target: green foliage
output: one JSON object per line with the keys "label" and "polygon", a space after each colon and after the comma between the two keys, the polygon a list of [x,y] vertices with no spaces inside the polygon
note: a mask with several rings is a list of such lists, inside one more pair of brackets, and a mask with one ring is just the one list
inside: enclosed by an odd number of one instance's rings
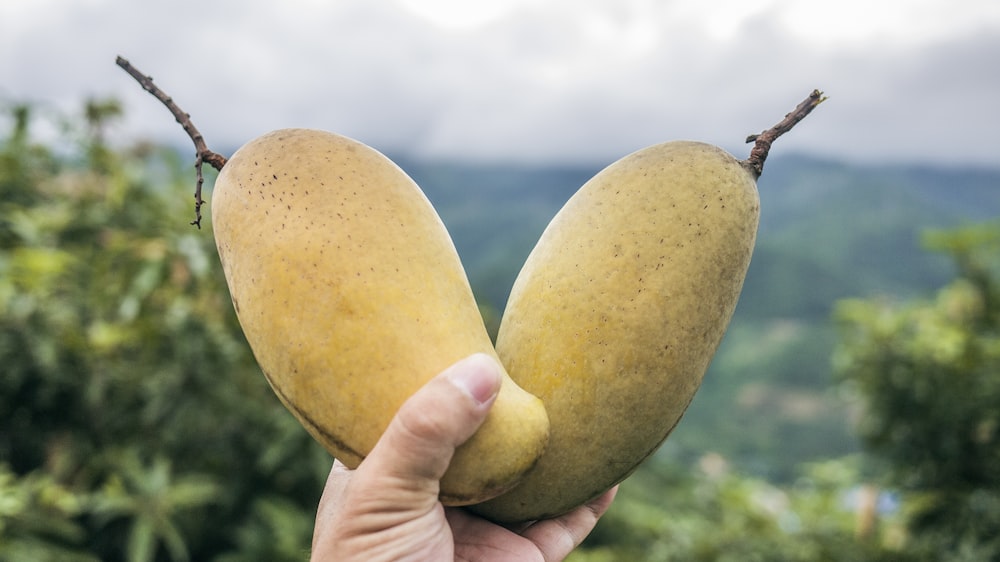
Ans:
{"label": "green foliage", "polygon": [[[293,540],[300,558],[312,532],[300,522],[310,520],[331,461],[275,399],[258,369],[238,327],[218,265],[211,233],[188,226],[194,175],[172,151],[142,144],[118,150],[105,143],[106,122],[121,112],[116,101],[88,102],[82,129],[62,128],[61,151],[32,142],[30,106],[12,107],[12,131],[0,144],[0,359],[5,374],[0,379],[0,464],[15,484],[0,488],[0,503],[21,505],[0,529],[0,540],[8,559],[45,559],[43,555],[12,555],[40,542],[91,554],[102,560],[204,560],[258,546],[245,538],[271,526],[282,527],[281,547]],[[73,509],[57,509],[23,492],[43,485],[72,499]],[[272,516],[260,498],[277,497],[288,515]],[[53,524],[31,526],[26,522],[47,520]]]}
{"label": "green foliage", "polygon": [[931,232],[927,237],[928,246],[951,254],[958,268],[958,278],[940,290],[933,299],[898,303],[880,300],[842,302],[836,312],[844,334],[836,359],[838,374],[859,398],[863,408],[857,430],[869,449],[887,466],[887,483],[904,491],[909,499],[905,509],[911,538],[908,549],[941,560],[1000,560],[1000,345],[1000,224],[991,224],[949,232]]}
{"label": "green foliage", "polygon": [[22,560],[43,561],[96,562],[98,558],[85,552],[80,546],[85,538],[84,529],[75,519],[85,511],[84,498],[56,481],[52,475],[38,471],[22,477],[15,474],[4,464],[0,463],[0,540],[0,561],[15,561]]}
{"label": "green foliage", "polygon": [[115,457],[118,465],[93,499],[89,509],[99,527],[122,518],[130,523],[126,551],[128,561],[154,561],[157,546],[162,542],[172,560],[189,560],[189,552],[180,528],[181,518],[207,504],[214,502],[219,495],[219,484],[207,476],[191,474],[178,478],[173,477],[171,462],[163,457],[156,457],[149,468],[143,465],[134,449],[130,449]]}
{"label": "green foliage", "polygon": [[[115,100],[91,100],[77,116],[47,116],[59,137],[42,145],[32,136],[37,119],[30,104],[10,104],[0,118],[10,129],[0,134],[0,512],[0,560],[97,560],[301,560],[307,557],[315,507],[331,460],[277,401],[261,376],[232,311],[210,233],[188,225],[193,209],[190,159],[148,143],[116,148],[106,130],[122,109]],[[955,258],[961,275],[931,300],[901,304],[879,299],[847,301],[837,308],[842,343],[835,360],[843,389],[829,388],[827,359],[837,337],[828,321],[829,303],[841,296],[883,290],[907,298],[942,275],[939,262],[912,260],[885,270],[890,257],[906,254],[914,225],[882,211],[897,204],[896,189],[926,175],[889,173],[861,182],[849,168],[833,166],[819,190],[824,201],[852,201],[875,182],[889,182],[890,191],[866,194],[857,236],[834,239],[844,224],[827,203],[804,205],[803,169],[773,167],[768,181],[779,193],[761,194],[783,215],[770,217],[741,308],[701,392],[667,447],[624,484],[618,500],[572,561],[663,560],[998,560],[1000,528],[998,342],[998,228],[929,232],[926,244]],[[593,170],[516,171],[431,167],[412,174],[426,188],[456,238],[492,332],[516,269],[552,213]],[[919,217],[928,217],[920,196],[955,213],[989,206],[995,174],[971,179],[977,194],[941,200],[928,184],[917,182],[905,205]],[[852,447],[839,397],[846,392],[862,403],[858,432],[875,458],[842,457]],[[882,512],[858,500],[877,485],[901,492],[898,509]],[[856,258],[863,239],[890,231],[864,260]],[[829,215],[818,221],[797,216],[810,205]],[[484,190],[466,193],[467,183],[486,175]],[[832,455],[840,458],[799,466],[798,461]]]}
{"label": "green foliage", "polygon": [[612,508],[580,550],[569,558],[570,562],[681,561],[734,561],[877,560],[885,551],[874,541],[856,539],[853,533],[856,517],[855,509],[847,502],[859,479],[856,461],[847,459],[808,466],[792,486],[782,487],[733,472],[721,456],[711,453],[702,457],[691,470],[674,463],[647,464],[623,484]]}

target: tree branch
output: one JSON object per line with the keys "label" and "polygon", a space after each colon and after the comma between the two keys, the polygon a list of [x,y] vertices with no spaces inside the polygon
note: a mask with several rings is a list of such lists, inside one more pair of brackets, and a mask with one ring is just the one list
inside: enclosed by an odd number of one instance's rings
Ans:
{"label": "tree branch", "polygon": [[791,112],[787,114],[778,124],[757,135],[747,136],[746,143],[754,142],[749,158],[743,162],[758,179],[762,172],[764,163],[774,140],[790,130],[810,113],[814,108],[827,99],[819,89],[815,90]]}
{"label": "tree branch", "polygon": [[203,136],[193,124],[189,114],[180,109],[170,96],[169,96],[153,83],[152,77],[143,74],[128,61],[119,55],[116,59],[116,64],[122,68],[140,84],[142,88],[161,101],[174,116],[194,143],[196,154],[196,161],[195,165],[197,176],[196,188],[194,196],[196,219],[190,223],[201,229],[201,208],[204,203],[202,196],[202,188],[204,181],[202,170],[203,163],[207,163],[220,172],[227,161],[226,157],[209,150]]}

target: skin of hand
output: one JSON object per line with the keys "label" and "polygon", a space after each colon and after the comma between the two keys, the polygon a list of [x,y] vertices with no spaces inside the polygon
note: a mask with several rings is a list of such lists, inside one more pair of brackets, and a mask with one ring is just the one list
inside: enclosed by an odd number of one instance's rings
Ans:
{"label": "skin of hand", "polygon": [[581,543],[610,505],[618,488],[563,516],[510,529],[493,523],[458,507],[444,507],[438,500],[439,482],[448,467],[455,448],[470,438],[485,418],[499,390],[501,375],[494,359],[478,353],[456,363],[430,381],[404,403],[370,454],[354,471],[335,461],[318,507],[312,547],[312,561],[394,561],[453,560],[547,562],[562,560]]}

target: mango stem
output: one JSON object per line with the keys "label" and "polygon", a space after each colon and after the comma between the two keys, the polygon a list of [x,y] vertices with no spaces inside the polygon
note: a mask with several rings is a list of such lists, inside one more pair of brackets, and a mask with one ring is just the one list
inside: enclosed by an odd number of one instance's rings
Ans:
{"label": "mango stem", "polygon": [[743,165],[749,169],[756,179],[762,174],[764,164],[774,140],[792,129],[796,124],[807,116],[814,108],[827,99],[820,90],[816,89],[791,112],[787,114],[778,124],[758,134],[747,136],[745,143],[755,143],[748,159],[743,161]]}
{"label": "mango stem", "polygon": [[184,112],[173,100],[170,96],[154,84],[152,78],[142,73],[121,56],[116,56],[116,63],[138,82],[142,88],[161,101],[174,116],[194,143],[196,151],[196,170],[197,178],[194,196],[195,200],[195,220],[190,223],[201,229],[201,208],[204,203],[202,196],[202,188],[204,180],[202,170],[203,163],[207,163],[220,172],[227,160],[224,156],[209,150],[203,136],[193,124],[188,113]]}

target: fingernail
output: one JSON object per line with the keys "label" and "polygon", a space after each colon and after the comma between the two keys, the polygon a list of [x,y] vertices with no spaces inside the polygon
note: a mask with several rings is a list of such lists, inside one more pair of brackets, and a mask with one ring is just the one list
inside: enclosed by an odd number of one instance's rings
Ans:
{"label": "fingernail", "polygon": [[500,374],[498,366],[495,360],[486,354],[478,353],[464,359],[449,368],[447,377],[454,385],[472,398],[478,404],[484,404],[492,400],[497,394],[500,384]]}

